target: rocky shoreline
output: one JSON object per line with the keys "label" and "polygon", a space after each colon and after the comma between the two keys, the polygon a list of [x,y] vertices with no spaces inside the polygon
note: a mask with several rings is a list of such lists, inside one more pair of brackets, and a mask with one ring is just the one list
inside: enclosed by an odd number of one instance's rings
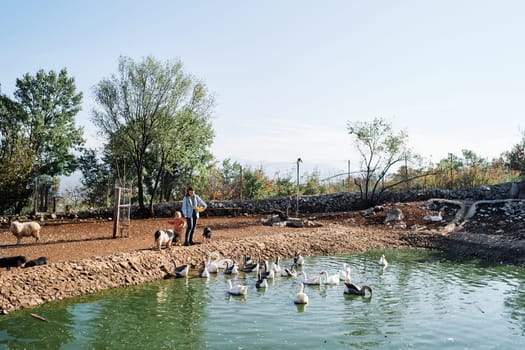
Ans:
{"label": "rocky shoreline", "polygon": [[431,231],[397,230],[375,230],[364,227],[354,227],[350,228],[334,224],[298,232],[292,230],[264,236],[259,236],[186,247],[173,247],[171,251],[157,251],[149,249],[73,261],[59,262],[27,269],[11,269],[0,274],[0,314],[7,314],[20,309],[33,307],[45,303],[98,292],[103,290],[142,284],[164,278],[167,270],[171,271],[172,267],[171,259],[176,259],[178,264],[191,264],[194,268],[191,273],[196,274],[204,261],[208,251],[216,251],[223,257],[238,257],[246,254],[267,259],[271,259],[276,257],[291,258],[299,251],[304,256],[359,252],[374,249],[411,247],[449,251],[462,255],[480,258],[499,263],[507,263],[525,267],[525,242],[492,235],[472,234],[461,232],[447,234]]}

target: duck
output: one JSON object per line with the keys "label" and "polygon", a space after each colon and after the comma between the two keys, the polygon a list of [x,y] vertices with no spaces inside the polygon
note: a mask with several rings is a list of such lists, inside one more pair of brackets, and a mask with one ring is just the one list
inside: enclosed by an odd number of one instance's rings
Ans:
{"label": "duck", "polygon": [[339,279],[342,281],[350,280],[351,268],[349,264],[345,263],[343,263],[343,267],[342,270],[339,271]]}
{"label": "duck", "polygon": [[266,278],[262,277],[260,273],[259,272],[258,277],[256,284],[256,288],[266,288],[268,287],[268,283]]}
{"label": "duck", "polygon": [[294,303],[297,304],[308,304],[309,300],[308,294],[304,293],[304,283],[302,283],[301,282],[299,291],[296,295],[294,299]]}
{"label": "duck", "polygon": [[377,263],[380,265],[385,266],[385,267],[388,266],[388,263],[384,254],[380,257],[380,258]]}
{"label": "duck", "polygon": [[308,278],[306,273],[303,271],[301,271],[301,272],[304,277],[304,281],[302,282],[306,285],[320,285],[321,283],[321,275]]}
{"label": "duck", "polygon": [[304,264],[304,257],[300,254],[298,252],[294,258],[294,263],[299,266],[305,265]]}
{"label": "duck", "polygon": [[346,290],[345,288],[344,294],[348,294],[365,296],[367,292],[368,292],[371,297],[372,295],[372,290],[369,286],[365,285],[361,286],[361,287],[351,282],[347,281],[346,283],[345,281]]}
{"label": "duck", "polygon": [[247,293],[247,286],[239,284],[238,284],[234,286],[230,280],[227,281],[228,285],[228,289],[227,292],[231,295],[246,295]]}
{"label": "duck", "polygon": [[297,271],[295,270],[296,266],[296,264],[292,264],[290,268],[284,268],[281,273],[281,276],[284,277],[297,277]]}
{"label": "duck", "polygon": [[326,271],[322,271],[321,270],[320,275],[325,277],[325,282],[323,282],[327,285],[339,285],[340,279],[339,280],[339,275],[340,274],[336,273],[332,275],[328,275]]}
{"label": "duck", "polygon": [[279,274],[281,272],[281,268],[279,262],[280,264],[280,258],[281,257],[277,256],[275,262],[272,263],[271,269],[277,274]]}
{"label": "duck", "polygon": [[174,266],[173,268],[173,272],[171,273],[177,277],[184,277],[188,276],[190,265],[187,264],[179,266],[176,265],[176,261],[174,260],[172,260]]}

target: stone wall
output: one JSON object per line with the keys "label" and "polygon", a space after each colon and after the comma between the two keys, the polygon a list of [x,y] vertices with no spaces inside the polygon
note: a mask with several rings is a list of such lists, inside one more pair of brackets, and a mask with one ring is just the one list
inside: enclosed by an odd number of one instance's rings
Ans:
{"label": "stone wall", "polygon": [[[298,213],[302,214],[340,212],[360,210],[368,208],[373,205],[361,201],[359,193],[340,192],[332,194],[309,196],[299,196],[298,201],[295,196],[256,200],[241,200],[207,201],[208,207],[204,215],[215,216],[240,215],[244,213],[253,214],[267,214],[280,212],[293,216],[297,213],[297,202],[299,208]],[[483,200],[525,198],[525,182],[508,182],[500,184],[469,189],[453,190],[434,189],[430,190],[416,190],[392,192],[385,192],[377,204],[403,202],[423,201],[433,198],[440,198],[465,201],[470,203],[476,201]],[[180,210],[182,202],[178,201],[154,205],[155,217],[172,217],[175,210]],[[102,208],[76,214],[81,218],[88,218],[97,217],[104,218],[113,217],[113,208]],[[138,207],[133,207],[131,214],[132,218],[139,218],[139,213]]]}

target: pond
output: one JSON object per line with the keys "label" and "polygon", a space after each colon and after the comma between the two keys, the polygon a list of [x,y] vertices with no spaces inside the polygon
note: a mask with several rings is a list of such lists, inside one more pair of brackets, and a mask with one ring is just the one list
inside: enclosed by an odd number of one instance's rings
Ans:
{"label": "pond", "polygon": [[[345,295],[343,282],[335,286],[305,286],[310,303],[305,306],[293,304],[293,299],[299,288],[302,277],[295,279],[276,276],[263,291],[255,287],[256,273],[235,275],[213,274],[208,280],[196,277],[165,280],[141,286],[111,290],[97,294],[44,305],[0,317],[0,349],[273,349],[409,349],[522,349],[525,345],[525,270],[514,266],[491,265],[475,260],[461,260],[440,252],[411,249],[395,249],[343,255],[307,257],[302,269],[310,276],[324,270],[331,274],[341,270],[343,263],[351,264],[351,279],[357,284],[370,286],[374,292],[371,297]],[[246,296],[231,296],[226,293],[228,279],[249,286]],[[384,269],[376,263],[381,254],[385,254],[390,264]],[[291,260],[283,260],[281,267],[290,265]],[[43,316],[47,322],[30,315]]]}

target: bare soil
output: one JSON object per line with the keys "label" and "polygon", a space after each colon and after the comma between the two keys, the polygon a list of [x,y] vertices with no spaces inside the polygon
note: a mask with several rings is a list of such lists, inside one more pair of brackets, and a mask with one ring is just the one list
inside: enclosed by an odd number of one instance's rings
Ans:
{"label": "bare soil", "polygon": [[[20,245],[16,245],[16,239],[6,226],[0,230],[0,257],[23,255],[29,260],[45,256],[49,263],[54,262],[69,261],[110,255],[125,252],[152,249],[154,242],[153,235],[156,230],[171,228],[167,218],[132,220],[128,234],[123,237],[112,238],[114,222],[110,220],[96,220],[55,223],[51,221],[42,222],[41,239],[36,243],[33,237],[24,237]],[[411,203],[399,203],[382,207],[371,215],[364,215],[364,212],[351,212],[310,215],[308,218],[328,229],[342,229],[359,228],[366,232],[359,237],[361,246],[368,246],[367,241],[377,241],[379,232],[385,233],[395,230],[384,223],[388,209],[395,206],[403,211],[408,230],[423,226],[427,230],[437,229],[452,218],[445,215],[445,221],[440,223],[428,223],[423,220],[424,215],[436,215],[426,207],[423,202],[413,202]],[[213,241],[228,241],[242,238],[271,236],[286,231],[294,230],[294,232],[311,231],[310,227],[297,228],[266,226],[261,224],[261,216],[243,216],[232,217],[201,217],[194,238],[199,243],[203,242],[202,232],[204,227],[208,226],[213,230]],[[486,218],[478,225],[469,225],[468,232],[475,233],[493,234],[502,228],[496,225],[502,221],[496,211],[490,218]],[[522,225],[518,228],[509,228],[506,238],[523,239]]]}

